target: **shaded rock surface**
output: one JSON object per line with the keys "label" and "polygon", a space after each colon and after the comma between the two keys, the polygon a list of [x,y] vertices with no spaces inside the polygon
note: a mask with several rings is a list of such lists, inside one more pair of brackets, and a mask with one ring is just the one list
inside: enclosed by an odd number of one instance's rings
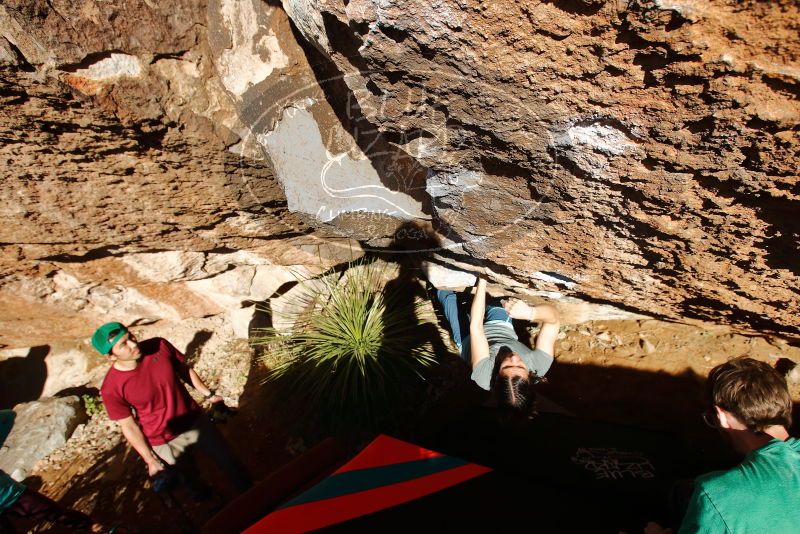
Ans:
{"label": "shaded rock surface", "polygon": [[87,338],[96,323],[112,319],[148,323],[224,315],[240,337],[252,319],[253,302],[267,300],[286,278],[284,268],[314,270],[359,257],[362,245],[381,248],[401,242],[407,251],[437,251],[450,263],[482,261],[494,268],[496,282],[515,282],[517,293],[612,305],[633,313],[730,324],[744,331],[798,336],[798,139],[800,80],[797,4],[790,2],[572,2],[519,3],[414,0],[400,4],[380,0],[180,1],[123,3],[11,0],[0,5],[0,160],[4,161],[0,206],[4,219],[0,260],[0,343],[16,348]]}
{"label": "shaded rock surface", "polygon": [[0,408],[11,408],[17,403],[35,400],[41,397],[51,397],[66,391],[89,385],[97,387],[105,373],[106,360],[95,351],[80,343],[59,343],[52,346],[48,345],[37,346],[28,348],[0,350]]}

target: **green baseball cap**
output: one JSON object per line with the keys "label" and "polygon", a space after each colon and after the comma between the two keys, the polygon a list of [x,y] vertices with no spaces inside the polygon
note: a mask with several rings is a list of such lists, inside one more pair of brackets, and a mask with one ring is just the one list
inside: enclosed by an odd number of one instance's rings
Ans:
{"label": "green baseball cap", "polygon": [[103,355],[109,355],[113,347],[128,331],[126,327],[120,323],[116,322],[111,322],[103,325],[97,329],[92,337],[92,343],[95,349]]}

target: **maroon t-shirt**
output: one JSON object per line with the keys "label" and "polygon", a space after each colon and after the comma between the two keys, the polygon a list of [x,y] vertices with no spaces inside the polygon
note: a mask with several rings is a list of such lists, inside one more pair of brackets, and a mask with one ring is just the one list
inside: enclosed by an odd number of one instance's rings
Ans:
{"label": "maroon t-shirt", "polygon": [[121,420],[133,415],[133,409],[143,433],[151,446],[159,445],[171,440],[191,426],[201,409],[188,393],[181,380],[191,383],[184,355],[163,338],[153,338],[139,343],[141,357],[136,368],[129,371],[124,371],[111,367],[106,376],[101,387],[102,399],[111,420]]}

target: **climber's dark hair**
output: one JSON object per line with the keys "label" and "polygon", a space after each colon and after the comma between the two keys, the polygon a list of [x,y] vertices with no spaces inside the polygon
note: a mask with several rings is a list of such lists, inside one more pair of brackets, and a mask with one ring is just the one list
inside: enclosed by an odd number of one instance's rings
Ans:
{"label": "climber's dark hair", "polygon": [[490,392],[496,403],[503,419],[512,420],[518,422],[528,421],[536,415],[536,398],[535,385],[544,380],[533,372],[529,372],[527,377],[512,377],[508,378],[500,376],[499,371],[504,360],[511,355],[511,351],[501,348],[496,357],[490,380]]}

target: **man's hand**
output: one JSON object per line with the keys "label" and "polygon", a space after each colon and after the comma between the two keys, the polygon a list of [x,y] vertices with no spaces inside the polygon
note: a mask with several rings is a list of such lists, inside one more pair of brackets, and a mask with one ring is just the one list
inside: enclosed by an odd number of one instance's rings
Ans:
{"label": "man's hand", "polygon": [[669,528],[664,528],[660,526],[660,525],[656,523],[651,521],[647,525],[644,530],[644,534],[673,534],[673,530]]}
{"label": "man's hand", "polygon": [[217,394],[214,394],[214,395],[208,398],[207,400],[212,404],[225,401],[224,400],[224,399],[221,395]]}
{"label": "man's hand", "polygon": [[148,461],[147,465],[148,473],[149,477],[153,477],[155,475],[159,472],[165,469],[163,462],[159,459],[155,459]]}
{"label": "man's hand", "polygon": [[495,274],[489,267],[483,266],[472,266],[472,273],[478,278],[483,278],[485,279]]}
{"label": "man's hand", "polygon": [[151,448],[143,434],[138,424],[134,419],[132,415],[128,417],[118,421],[123,434],[132,447],[136,450],[145,462],[147,466],[148,473],[151,477],[165,468],[163,462]]}
{"label": "man's hand", "polygon": [[503,307],[513,319],[528,321],[532,321],[534,318],[534,308],[533,308],[522,300],[511,298],[513,299],[508,299],[503,302]]}
{"label": "man's hand", "polygon": [[559,314],[555,307],[548,304],[541,304],[533,307],[518,299],[507,299],[503,304],[504,308],[514,320],[516,319],[540,323],[541,328],[536,338],[535,348],[544,352],[555,357],[555,345],[559,332]]}

